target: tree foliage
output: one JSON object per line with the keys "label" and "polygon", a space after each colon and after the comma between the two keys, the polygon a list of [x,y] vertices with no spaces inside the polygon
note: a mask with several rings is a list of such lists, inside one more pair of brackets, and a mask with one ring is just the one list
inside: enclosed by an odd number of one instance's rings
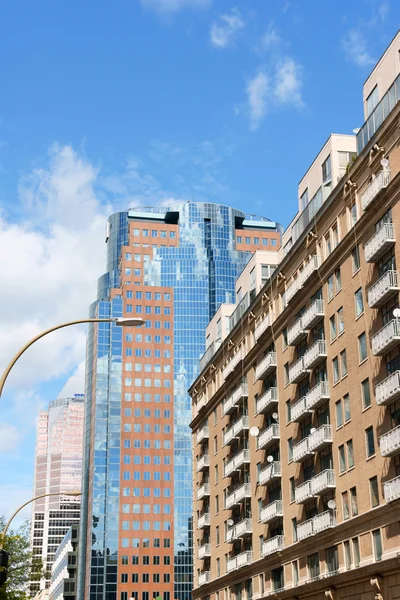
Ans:
{"label": "tree foliage", "polygon": [[[30,521],[26,521],[16,530],[9,529],[3,544],[3,548],[9,553],[8,577],[5,585],[0,587],[0,600],[24,600],[29,597],[29,581],[38,579],[42,576],[43,566],[41,559],[33,558],[30,548]],[[4,527],[5,521],[4,517],[0,517],[0,532]]]}

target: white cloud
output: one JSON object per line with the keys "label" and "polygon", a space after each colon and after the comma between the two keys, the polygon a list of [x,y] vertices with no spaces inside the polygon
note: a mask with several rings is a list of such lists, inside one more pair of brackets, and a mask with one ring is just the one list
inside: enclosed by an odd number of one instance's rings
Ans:
{"label": "white cloud", "polygon": [[302,85],[302,67],[291,58],[287,57],[276,67],[276,76],[274,90],[276,99],[279,104],[292,104],[300,108],[303,104],[301,93]]}
{"label": "white cloud", "polygon": [[16,447],[21,437],[21,433],[18,428],[11,424],[2,422],[4,423],[0,423],[0,452],[4,453],[13,451]]}
{"label": "white cloud", "polygon": [[357,29],[354,28],[349,30],[345,37],[342,39],[341,44],[343,49],[346,54],[348,60],[360,67],[364,68],[374,64],[375,60],[368,51],[366,41],[363,34]]}
{"label": "white cloud", "polygon": [[250,115],[250,126],[252,130],[257,129],[261,120],[265,115],[267,107],[267,102],[269,91],[269,84],[268,79],[265,73],[259,72],[249,83],[247,87],[247,91]]}
{"label": "white cloud", "polygon": [[272,47],[280,45],[282,43],[282,39],[278,33],[277,29],[271,24],[270,24],[267,29],[263,35],[261,39],[261,49],[265,51],[270,49]]}
{"label": "white cloud", "polygon": [[244,28],[245,22],[240,13],[237,9],[233,8],[230,13],[223,14],[219,16],[219,23],[212,23],[210,30],[210,39],[213,46],[217,48],[225,48],[232,42],[235,35]]}
{"label": "white cloud", "polygon": [[58,396],[60,398],[64,398],[73,397],[77,393],[84,393],[85,389],[85,360],[82,360],[74,372],[69,378],[65,384]]}
{"label": "white cloud", "polygon": [[203,9],[209,7],[211,3],[211,0],[139,0],[143,7],[154,11],[162,15],[167,16],[186,9]]}

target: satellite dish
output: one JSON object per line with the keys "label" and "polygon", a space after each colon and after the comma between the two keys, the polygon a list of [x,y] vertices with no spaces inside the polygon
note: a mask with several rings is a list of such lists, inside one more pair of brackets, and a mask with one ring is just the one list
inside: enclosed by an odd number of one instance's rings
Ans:
{"label": "satellite dish", "polygon": [[314,427],[310,429],[310,433],[315,433],[316,429],[315,427]]}
{"label": "satellite dish", "polygon": [[354,134],[358,134],[358,132],[362,129],[360,128],[355,128],[352,130]]}
{"label": "satellite dish", "polygon": [[332,509],[336,509],[336,504],[335,500],[331,499],[332,500],[329,500],[327,504],[328,508],[334,510]]}
{"label": "satellite dish", "polygon": [[272,415],[272,417],[274,420],[278,420],[279,416],[280,415],[276,412],[275,411]]}
{"label": "satellite dish", "polygon": [[270,463],[272,463],[274,459],[272,455],[269,455],[267,458],[267,462]]}
{"label": "satellite dish", "polygon": [[259,434],[259,428],[256,426],[254,426],[250,428],[249,432],[252,437],[257,437]]}
{"label": "satellite dish", "polygon": [[230,527],[234,525],[234,521],[232,519],[228,519],[227,521],[227,525],[230,526]]}
{"label": "satellite dish", "polygon": [[396,319],[400,318],[400,308],[395,308],[393,311],[393,315]]}
{"label": "satellite dish", "polygon": [[386,158],[382,158],[380,162],[381,166],[384,167],[384,168],[389,166],[389,160]]}

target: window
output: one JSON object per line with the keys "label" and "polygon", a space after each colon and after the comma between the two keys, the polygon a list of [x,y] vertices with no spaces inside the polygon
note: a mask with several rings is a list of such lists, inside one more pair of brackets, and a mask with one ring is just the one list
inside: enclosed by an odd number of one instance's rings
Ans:
{"label": "window", "polygon": [[350,399],[349,394],[347,394],[343,397],[344,415],[344,422],[346,423],[351,420],[350,405]]}
{"label": "window", "polygon": [[284,568],[285,567],[281,566],[279,567],[271,570],[272,589],[275,591],[284,589]]}
{"label": "window", "polygon": [[362,401],[363,409],[365,409],[371,406],[371,398],[369,380],[368,378],[361,382]]}
{"label": "window", "polygon": [[287,423],[290,423],[291,421],[291,402],[292,401],[288,400],[286,402],[286,419]]}
{"label": "window", "polygon": [[364,311],[363,299],[362,292],[362,288],[359,288],[355,293],[355,308],[356,318],[358,318]]}
{"label": "window", "polygon": [[347,460],[348,468],[350,469],[355,466],[354,465],[354,458],[353,443],[352,439],[351,439],[346,442],[347,456]]}
{"label": "window", "polygon": [[357,516],[358,514],[358,509],[357,494],[356,487],[352,487],[350,490],[351,510],[352,517],[353,516]]}
{"label": "window", "polygon": [[289,363],[286,363],[284,366],[284,384],[286,387],[289,383]]}
{"label": "window", "polygon": [[292,562],[292,571],[293,581],[294,585],[297,585],[299,581],[299,574],[298,561],[296,560]]}
{"label": "window", "polygon": [[214,469],[215,479],[215,484],[218,483],[218,465],[215,465]]}
{"label": "window", "polygon": [[370,426],[365,431],[366,450],[367,456],[368,458],[374,456],[375,454],[375,448],[374,435],[373,428],[374,427]]}
{"label": "window", "polygon": [[344,314],[343,307],[341,307],[337,310],[338,322],[338,334],[340,335],[345,329],[344,318]]}
{"label": "window", "polygon": [[293,542],[297,542],[298,541],[297,528],[297,519],[298,518],[294,517],[291,522],[292,522],[292,536]]}
{"label": "window", "polygon": [[353,274],[357,272],[360,268],[360,257],[359,248],[357,245],[352,251],[352,266]]}
{"label": "window", "polygon": [[237,244],[242,244],[242,236],[237,236],[236,240],[237,242]]}
{"label": "window", "polygon": [[346,376],[348,372],[347,367],[347,357],[346,350],[344,350],[340,353],[341,371],[341,376],[342,378]]}
{"label": "window", "polygon": [[333,376],[333,380],[334,384],[338,382],[340,378],[339,361],[338,357],[336,357],[332,360]]}
{"label": "window", "polygon": [[288,461],[289,463],[293,461],[293,440],[291,436],[287,441],[288,451]]}
{"label": "window", "polygon": [[219,512],[219,497],[217,494],[215,497],[215,513],[218,514]]}
{"label": "window", "polygon": [[308,197],[308,187],[302,194],[300,197],[300,208],[302,212],[307,206],[309,202]]}
{"label": "window", "polygon": [[351,228],[354,226],[358,219],[357,211],[357,207],[356,202],[353,202],[350,207],[349,212],[349,228]]}
{"label": "window", "polygon": [[294,477],[291,477],[289,481],[290,483],[290,501],[293,502],[295,501],[295,481]]}
{"label": "window", "polygon": [[338,428],[342,426],[343,424],[343,419],[342,402],[343,401],[339,400],[335,403],[336,415],[336,427]]}
{"label": "window", "polygon": [[363,362],[367,357],[367,350],[366,335],[364,331],[358,338],[359,354],[360,362]]}
{"label": "window", "polygon": [[220,543],[220,529],[218,525],[216,528],[216,544],[219,545]]}
{"label": "window", "polygon": [[367,117],[370,116],[373,111],[379,102],[378,91],[377,85],[375,85],[375,86],[367,98],[366,101]]}
{"label": "window", "polygon": [[250,244],[251,242],[250,237],[245,237],[245,244]]}
{"label": "window", "polygon": [[369,479],[370,491],[371,507],[373,508],[379,505],[379,498],[378,481],[377,476],[375,476]]}
{"label": "window", "polygon": [[337,546],[332,546],[334,547],[327,548],[325,551],[325,559],[327,571],[329,573],[333,573],[339,570],[339,566],[338,551]]}
{"label": "window", "polygon": [[329,155],[322,165],[322,175],[323,183],[327,183],[331,181],[331,156]]}
{"label": "window", "polygon": [[345,472],[346,470],[346,463],[345,448],[343,444],[341,445],[340,445],[338,449],[339,457],[339,466],[340,472],[341,474]]}
{"label": "window", "polygon": [[383,549],[382,548],[382,541],[380,528],[372,532],[374,551],[374,556],[376,561],[380,561],[382,558]]}
{"label": "window", "polygon": [[330,326],[330,340],[333,341],[337,336],[336,320],[336,316],[335,314],[331,316],[329,320]]}
{"label": "window", "polygon": [[359,567],[360,563],[360,556],[359,541],[358,537],[356,537],[352,539],[353,554],[354,560],[354,565],[355,567]]}
{"label": "window", "polygon": [[332,250],[331,239],[330,232],[328,232],[325,236],[324,241],[325,239],[325,256],[327,257],[331,254]]}
{"label": "window", "polygon": [[328,293],[328,300],[331,300],[334,296],[334,282],[333,275],[329,276],[327,281]]}
{"label": "window", "polygon": [[347,570],[351,569],[352,565],[351,549],[349,540],[348,540],[344,542],[344,548],[345,566],[346,570]]}
{"label": "window", "polygon": [[348,492],[347,491],[342,493],[342,505],[343,515],[343,519],[346,520],[350,517],[349,502],[348,496]]}
{"label": "window", "polygon": [[335,292],[337,293],[341,290],[342,286],[341,275],[341,271],[339,267],[335,272]]}
{"label": "window", "polygon": [[319,578],[320,574],[320,572],[319,553],[317,552],[307,556],[307,563],[309,579],[315,579]]}

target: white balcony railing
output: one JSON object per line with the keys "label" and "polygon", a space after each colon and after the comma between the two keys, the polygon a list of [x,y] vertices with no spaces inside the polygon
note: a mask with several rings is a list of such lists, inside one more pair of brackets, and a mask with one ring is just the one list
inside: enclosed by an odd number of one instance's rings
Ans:
{"label": "white balcony railing", "polygon": [[224,475],[225,477],[229,477],[235,470],[235,462],[233,458],[226,463],[225,462],[224,471]]}
{"label": "white balcony railing", "polygon": [[390,170],[387,168],[383,168],[367,187],[363,194],[361,196],[361,205],[364,211],[366,210],[382,189],[386,188],[390,182]]}
{"label": "white balcony railing", "polygon": [[324,424],[311,433],[308,438],[310,443],[308,444],[310,452],[316,452],[324,447],[328,444],[332,443],[332,439],[331,426],[328,424]]}
{"label": "white balcony railing", "polygon": [[260,485],[266,485],[277,479],[281,476],[281,465],[280,461],[273,461],[266,467],[260,471],[259,481]]}
{"label": "white balcony railing", "polygon": [[223,379],[225,380],[235,369],[238,364],[242,361],[243,355],[242,349],[240,349],[231,359],[223,371]]}
{"label": "white balcony railing", "polygon": [[319,340],[313,344],[305,353],[303,358],[304,360],[304,368],[309,369],[314,368],[323,358],[327,357],[326,340]]}
{"label": "white balcony railing", "polygon": [[196,472],[199,472],[204,470],[210,466],[210,459],[209,454],[203,454],[197,461]]}
{"label": "white balcony railing", "polygon": [[375,233],[365,245],[364,250],[365,258],[366,262],[376,262],[395,242],[395,236],[394,225],[391,223],[386,223]]}
{"label": "white balcony railing", "polygon": [[239,470],[244,464],[249,464],[250,462],[250,453],[248,449],[242,449],[234,458],[234,460],[235,470]]}
{"label": "white balcony railing", "polygon": [[336,487],[335,478],[335,473],[333,469],[327,469],[314,476],[311,480],[311,489],[312,495],[318,495],[324,492],[329,489],[332,489]]}
{"label": "white balcony railing", "polygon": [[262,557],[270,555],[283,549],[284,545],[284,535],[278,535],[266,541],[262,545]]}
{"label": "white balcony railing", "polygon": [[301,541],[305,539],[314,535],[313,520],[312,518],[311,518],[297,525],[297,537],[298,541]]}
{"label": "white balcony railing", "polygon": [[197,500],[200,500],[204,498],[204,497],[208,497],[210,494],[210,486],[207,482],[206,484],[204,484],[200,487],[199,488],[197,492]]}
{"label": "white balcony railing", "polygon": [[237,557],[235,557],[230,559],[229,559],[227,563],[227,573],[229,573],[237,569]]}
{"label": "white balcony railing", "polygon": [[333,511],[328,510],[320,514],[314,516],[313,523],[314,535],[332,527],[336,526],[336,517]]}
{"label": "white balcony railing", "polygon": [[396,371],[377,385],[375,391],[376,401],[378,405],[384,405],[389,403],[397,399],[400,395],[400,371]]}
{"label": "white balcony railing", "polygon": [[205,440],[209,438],[209,431],[208,426],[203,426],[197,431],[196,438],[196,443],[199,444],[203,442]]}
{"label": "white balcony railing", "polygon": [[400,498],[400,476],[398,476],[384,483],[384,495],[386,502],[391,502],[395,500]]}
{"label": "white balcony railing", "polygon": [[247,383],[241,383],[223,403],[223,415],[226,415],[232,413],[242,399],[248,397],[248,388]]}
{"label": "white balcony railing", "polygon": [[308,330],[314,327],[317,322],[324,317],[325,312],[323,300],[317,299],[310,305],[308,309],[303,313],[302,318],[302,323],[303,329]]}
{"label": "white balcony railing", "polygon": [[261,361],[256,367],[255,372],[255,380],[259,380],[273,370],[277,365],[276,356],[276,352],[269,352]]}
{"label": "white balcony railing", "polygon": [[306,397],[305,396],[301,398],[291,407],[291,419],[296,422],[299,421],[306,416],[309,412],[309,411],[307,407]]}
{"label": "white balcony railing", "polygon": [[394,293],[400,289],[398,281],[398,272],[394,270],[388,270],[385,274],[378,279],[368,290],[367,296],[368,300],[368,304],[370,308],[376,308],[384,304]]}
{"label": "white balcony railing", "polygon": [[309,391],[306,395],[306,400],[307,406],[309,410],[314,410],[324,402],[330,398],[330,393],[329,382],[325,381],[321,381]]}
{"label": "white balcony railing", "polygon": [[288,345],[296,345],[302,339],[307,336],[307,331],[303,328],[302,323],[302,318],[299,318],[294,324],[293,326],[288,329],[287,334],[287,341]]}
{"label": "white balcony railing", "polygon": [[266,330],[270,327],[271,327],[272,319],[270,314],[265,314],[267,315],[264,315],[261,322],[256,326],[255,331],[255,341],[257,342],[258,340]]}
{"label": "white balcony railing", "polygon": [[371,342],[372,352],[375,356],[379,356],[384,354],[399,343],[400,339],[400,319],[394,319],[390,321],[371,338]]}
{"label": "white balcony railing", "polygon": [[316,272],[320,265],[320,261],[319,256],[315,255],[310,258],[310,259],[304,268],[300,275],[301,281],[301,285],[304,286],[305,284],[315,272]]}
{"label": "white balcony railing", "polygon": [[207,543],[199,547],[198,552],[198,559],[201,560],[205,558],[206,557],[210,557],[211,555],[211,544]]}
{"label": "white balcony railing", "polygon": [[263,523],[268,523],[278,518],[283,516],[283,506],[281,500],[277,500],[262,508],[260,515],[260,521]]}
{"label": "white balcony railing", "polygon": [[277,388],[273,387],[268,389],[262,396],[257,399],[256,404],[256,414],[264,413],[269,410],[272,406],[277,404],[278,400],[278,392]]}
{"label": "white balcony railing", "polygon": [[232,543],[233,539],[234,527],[233,527],[226,529],[225,541],[228,543]]}
{"label": "white balcony railing", "polygon": [[195,406],[195,415],[197,416],[202,408],[207,405],[207,399],[205,394],[202,394],[198,399]]}
{"label": "white balcony railing", "polygon": [[225,509],[227,509],[227,510],[231,508],[236,504],[235,499],[235,492],[232,492],[226,496],[225,505]]}
{"label": "white balcony railing", "polygon": [[311,456],[312,456],[313,452],[309,449],[309,437],[305,437],[305,438],[293,446],[293,462],[300,462]]}
{"label": "white balcony railing", "polygon": [[237,565],[237,569],[247,565],[252,563],[252,552],[250,551],[246,551],[236,556]]}
{"label": "white balcony railing", "polygon": [[252,521],[250,518],[246,518],[241,521],[234,526],[233,539],[239,539],[243,537],[252,533]]}
{"label": "white balcony railing", "polygon": [[396,455],[400,453],[400,425],[385,434],[380,437],[379,444],[382,457],[390,457]]}
{"label": "white balcony railing", "polygon": [[233,506],[241,503],[247,498],[251,498],[251,487],[250,483],[245,483],[240,486],[226,497],[225,508],[228,509],[232,508]]}
{"label": "white balcony railing", "polygon": [[225,432],[223,440],[225,445],[232,443],[242,432],[249,429],[249,417],[244,415],[239,418],[237,422]]}
{"label": "white balcony railing", "polygon": [[312,496],[313,495],[311,491],[311,480],[308,480],[295,488],[295,501],[298,505],[299,504],[303,503],[309,500]]}
{"label": "white balcony railing", "polygon": [[299,276],[294,280],[293,280],[291,284],[287,286],[286,291],[286,300],[288,304],[301,289],[301,286],[302,288],[300,276]]}
{"label": "white balcony railing", "polygon": [[199,586],[209,583],[211,580],[211,572],[207,571],[207,572],[200,573],[199,578],[199,583],[198,581]]}
{"label": "white balcony railing", "polygon": [[279,425],[276,422],[268,427],[262,432],[260,434],[257,439],[257,449],[261,449],[267,447],[275,441],[280,439]]}
{"label": "white balcony railing", "polygon": [[211,523],[211,517],[210,513],[204,513],[203,515],[199,516],[198,521],[198,529],[204,529],[205,527],[209,527]]}
{"label": "white balcony railing", "polygon": [[289,383],[296,383],[300,381],[308,372],[307,368],[304,365],[304,357],[299,358],[294,364],[290,366],[289,371]]}

